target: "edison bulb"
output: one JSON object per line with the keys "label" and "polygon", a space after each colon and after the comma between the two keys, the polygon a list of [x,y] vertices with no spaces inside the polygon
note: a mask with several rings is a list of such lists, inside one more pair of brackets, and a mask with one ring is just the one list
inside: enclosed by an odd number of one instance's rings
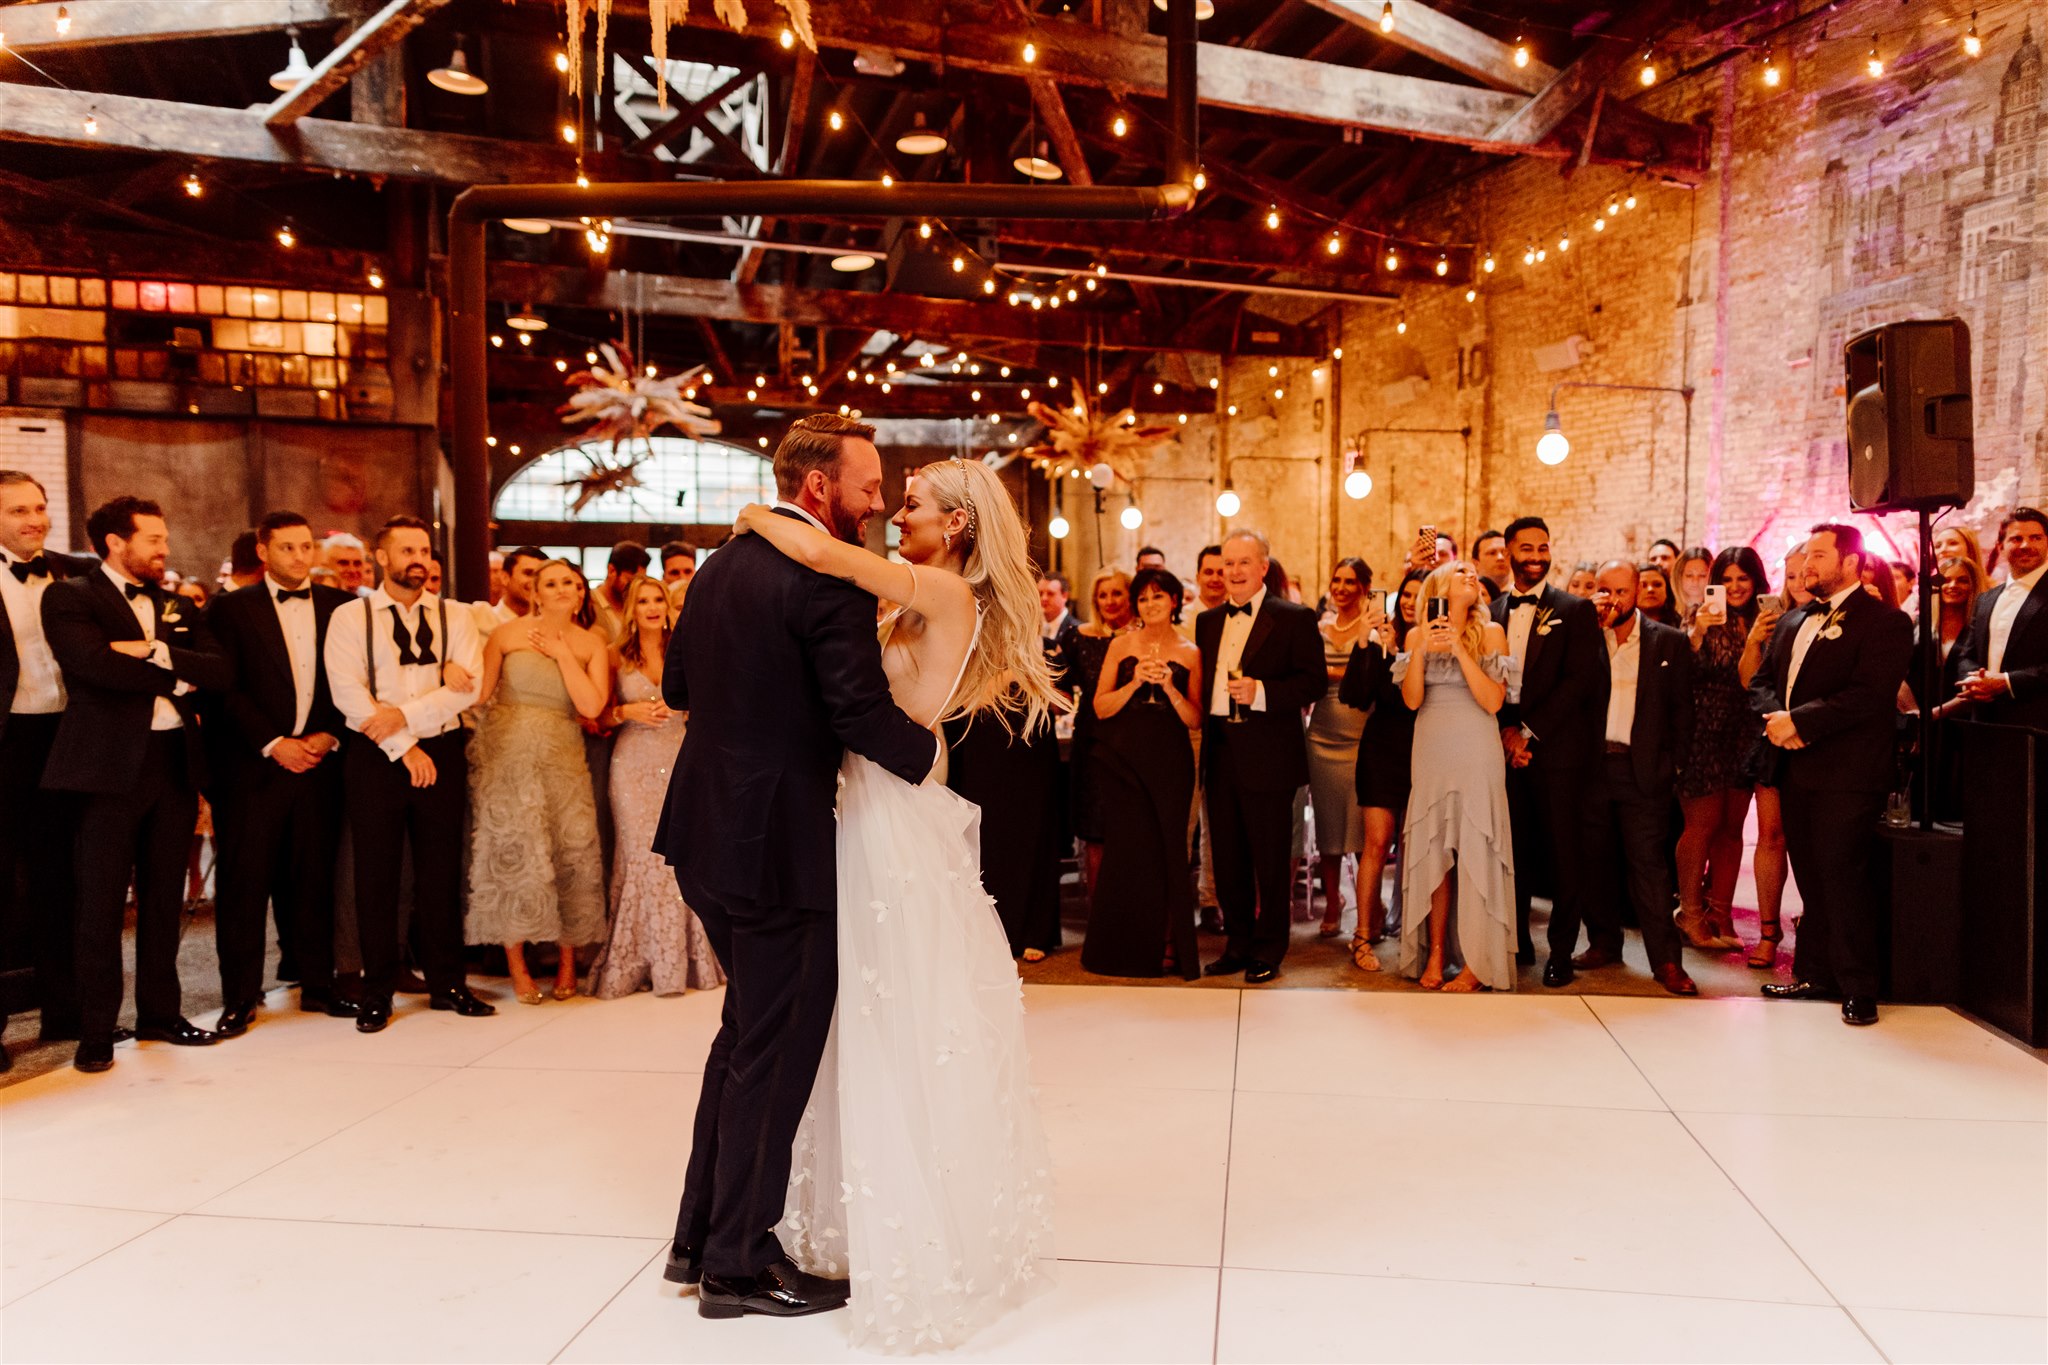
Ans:
{"label": "edison bulb", "polygon": [[1120,515],[1120,524],[1127,530],[1135,531],[1142,526],[1144,518],[1141,509],[1134,504],[1125,508]]}
{"label": "edison bulb", "polygon": [[1373,482],[1369,473],[1362,469],[1356,469],[1346,475],[1344,482],[1344,490],[1347,496],[1355,500],[1361,500],[1369,496],[1373,487]]}
{"label": "edison bulb", "polygon": [[1064,516],[1056,514],[1050,521],[1047,528],[1049,536],[1056,540],[1063,540],[1070,534],[1070,524]]}
{"label": "edison bulb", "polygon": [[1218,494],[1216,501],[1216,510],[1219,515],[1226,518],[1238,515],[1242,506],[1241,498],[1232,488],[1227,487]]}

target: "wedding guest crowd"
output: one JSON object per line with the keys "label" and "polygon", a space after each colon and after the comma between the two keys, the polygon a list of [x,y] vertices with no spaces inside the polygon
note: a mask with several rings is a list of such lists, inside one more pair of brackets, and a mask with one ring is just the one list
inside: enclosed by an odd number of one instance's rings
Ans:
{"label": "wedding guest crowd", "polygon": [[[1847,1023],[1874,1023],[1880,986],[1879,818],[1902,782],[1899,715],[1930,707],[1936,814],[1958,808],[1952,727],[1972,721],[2048,728],[2048,516],[2019,506],[2000,522],[1990,564],[1967,526],[1938,528],[1932,618],[1917,625],[1899,607],[1915,576],[1871,552],[1854,526],[1823,522],[1784,556],[1781,579],[1748,544],[1579,559],[1560,584],[1546,520],[1526,515],[1476,536],[1469,562],[1449,536],[1424,527],[1387,593],[1362,558],[1340,557],[1313,604],[1251,529],[1202,549],[1185,581],[1148,545],[1132,573],[1104,565],[1077,598],[1058,573],[1039,579],[1043,644],[1072,719],[1031,732],[952,724],[950,784],[984,810],[984,878],[1017,959],[1034,964],[1060,947],[1059,872],[1074,848],[1088,912],[1079,965],[1102,976],[1276,979],[1289,953],[1301,869],[1321,938],[1341,937],[1351,893],[1350,961],[1451,992],[1515,989],[1519,967],[1536,965],[1530,901],[1549,901],[1542,984],[1622,966],[1630,926],[1663,990],[1696,995],[1685,954],[1742,953],[1759,970],[1776,965],[1788,877],[1805,904],[1790,980],[1764,986],[1771,997],[1839,999]],[[432,1008],[474,1018],[496,1008],[468,987],[468,946],[502,952],[519,1002],[719,987],[719,960],[653,842],[688,717],[664,703],[661,668],[698,556],[686,543],[614,545],[602,581],[532,545],[495,552],[487,601],[449,601],[430,523],[396,515],[365,540],[281,509],[235,539],[218,593],[169,573],[173,530],[155,502],[120,496],[85,519],[93,557],[52,552],[46,493],[30,475],[0,469],[0,819],[11,832],[0,881],[38,969],[42,1041],[74,1041],[80,1071],[107,1070],[124,1038],[207,1046],[248,1033],[264,1007],[270,921],[299,1010],[387,1028],[396,994],[418,983]],[[223,1010],[211,1029],[187,1020],[177,961],[189,863],[207,808],[218,854],[213,919]],[[1733,910],[1753,807],[1758,938],[1746,946]],[[135,1025],[123,1030],[122,931],[133,888]],[[1201,931],[1221,932],[1221,951],[1202,961]],[[1940,671],[1926,699],[1916,652]]]}

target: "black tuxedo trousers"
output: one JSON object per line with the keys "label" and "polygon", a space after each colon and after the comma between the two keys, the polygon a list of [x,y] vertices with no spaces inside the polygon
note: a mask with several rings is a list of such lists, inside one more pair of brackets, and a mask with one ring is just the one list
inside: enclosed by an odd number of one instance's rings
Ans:
{"label": "black tuxedo trousers", "polygon": [[45,1034],[69,1034],[77,1032],[79,1011],[74,971],[76,908],[72,849],[78,802],[72,794],[38,789],[62,714],[12,714],[0,734],[0,922],[13,941],[28,943],[35,968],[42,1026]]}
{"label": "black tuxedo trousers", "polygon": [[[1842,789],[1827,785],[1824,772],[1790,774],[1780,789],[1787,852],[1805,909],[1799,923],[1794,959],[1794,976],[1840,996],[1876,997],[1881,989],[1884,925],[1889,917],[1886,880],[1881,874],[1886,855],[1879,826],[1889,794],[1881,789]],[[1803,769],[1810,760],[1795,753],[1793,761]]]}
{"label": "black tuxedo trousers", "polygon": [[254,1003],[263,993],[266,906],[275,902],[280,941],[295,957],[304,987],[318,992],[333,989],[335,869],[342,801],[343,754],[335,751],[309,772],[293,774],[269,759],[237,762],[228,782],[218,793],[214,812],[219,865],[215,928],[224,1002],[230,1006]]}
{"label": "black tuxedo trousers", "polygon": [[1507,771],[1517,883],[1518,945],[1528,946],[1530,891],[1548,881],[1552,905],[1547,934],[1549,956],[1567,959],[1574,953],[1581,925],[1600,913],[1591,906],[1599,884],[1597,863],[1603,843],[1604,808],[1597,799],[1602,770],[1598,763],[1563,763],[1558,753],[1542,753],[1539,739],[1538,754],[1527,767]]}
{"label": "black tuxedo trousers", "polygon": [[763,905],[713,891],[678,868],[679,890],[701,922],[727,978],[719,1030],[707,1055],[694,1123],[692,1148],[675,1233],[676,1246],[699,1249],[707,1275],[753,1276],[784,1253],[774,1231],[784,1213],[794,1140],[813,1087],[832,1021],[837,988],[837,913]]}
{"label": "black tuxedo trousers", "polygon": [[198,814],[199,795],[189,772],[186,736],[177,729],[147,731],[136,777],[123,791],[82,796],[74,849],[78,915],[75,948],[81,1038],[108,1039],[117,1024],[123,994],[122,929],[131,869],[137,902],[135,1003],[138,1024],[172,1024],[183,1015],[177,959],[186,871]]}
{"label": "black tuxedo trousers", "polygon": [[[1294,789],[1258,789],[1245,783],[1246,747],[1259,745],[1263,737],[1244,733],[1248,727],[1212,718],[1204,728],[1203,747],[1205,817],[1208,821],[1217,901],[1225,919],[1227,953],[1276,967],[1284,960],[1290,943],[1291,899],[1290,873]],[[1259,759],[1248,766],[1259,772]]]}
{"label": "black tuxedo trousers", "polygon": [[405,763],[390,760],[375,744],[353,731],[345,740],[341,756],[354,866],[357,934],[363,971],[362,1000],[388,1003],[394,990],[401,959],[399,916],[403,864],[409,846],[415,875],[411,940],[421,973],[432,991],[451,990],[464,983],[462,885],[468,799],[466,732],[458,729],[420,741],[419,748],[435,764],[436,780],[425,788],[412,787]]}

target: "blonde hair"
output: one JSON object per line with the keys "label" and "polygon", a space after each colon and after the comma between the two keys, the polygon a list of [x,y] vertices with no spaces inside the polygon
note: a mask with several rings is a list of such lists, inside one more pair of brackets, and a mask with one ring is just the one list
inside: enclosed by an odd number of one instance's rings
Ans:
{"label": "blonde hair", "polygon": [[624,607],[620,614],[620,624],[613,645],[621,660],[637,667],[647,662],[642,654],[641,633],[636,620],[637,598],[643,586],[652,588],[663,597],[666,612],[663,629],[664,648],[675,620],[675,611],[664,584],[644,573],[630,578],[623,595]]}
{"label": "blonde hair", "polygon": [[[1427,601],[1435,596],[1448,600],[1450,583],[1459,571],[1468,569],[1477,574],[1476,567],[1463,560],[1453,560],[1437,567],[1423,579],[1417,604],[1417,625],[1427,625]],[[1481,588],[1468,612],[1462,638],[1469,653],[1477,660],[1486,657],[1486,627],[1491,618],[1483,608],[1485,589]]]}
{"label": "blonde hair", "polygon": [[916,473],[942,512],[965,511],[969,522],[961,538],[966,542],[961,574],[974,593],[981,620],[979,639],[945,719],[993,711],[1008,734],[1017,734],[1016,719],[1022,717],[1024,734],[1034,733],[1063,702],[1055,690],[1042,643],[1037,566],[1030,560],[1023,525],[1009,492],[985,464],[951,458],[923,466]]}
{"label": "blonde hair", "polygon": [[1114,581],[1122,584],[1128,596],[1131,584],[1130,576],[1120,569],[1111,565],[1098,570],[1090,581],[1087,596],[1088,621],[1083,633],[1101,637],[1110,636],[1113,632],[1102,619],[1097,604],[1097,595],[1101,586],[1106,582]]}

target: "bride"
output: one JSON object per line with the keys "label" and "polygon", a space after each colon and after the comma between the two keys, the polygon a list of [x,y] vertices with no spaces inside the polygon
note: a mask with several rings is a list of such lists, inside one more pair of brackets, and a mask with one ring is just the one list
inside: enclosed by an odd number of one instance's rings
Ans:
{"label": "bride", "polygon": [[[1032,1093],[1023,1030],[1022,989],[996,909],[980,883],[979,808],[945,788],[941,771],[914,787],[850,751],[843,762],[837,833],[839,994],[833,1032],[795,1146],[784,1230],[792,1255],[807,1272],[850,1277],[854,1344],[904,1352],[954,1346],[1033,1292],[1050,1251],[1050,1161]],[[1058,702],[1042,652],[1035,576],[1012,498],[987,466],[955,458],[926,465],[911,478],[897,526],[902,564],[756,506],[742,513],[737,526],[818,572],[848,580],[898,607],[882,624],[882,657],[897,705],[932,728],[955,716],[991,712],[1005,725],[1034,730]]]}

